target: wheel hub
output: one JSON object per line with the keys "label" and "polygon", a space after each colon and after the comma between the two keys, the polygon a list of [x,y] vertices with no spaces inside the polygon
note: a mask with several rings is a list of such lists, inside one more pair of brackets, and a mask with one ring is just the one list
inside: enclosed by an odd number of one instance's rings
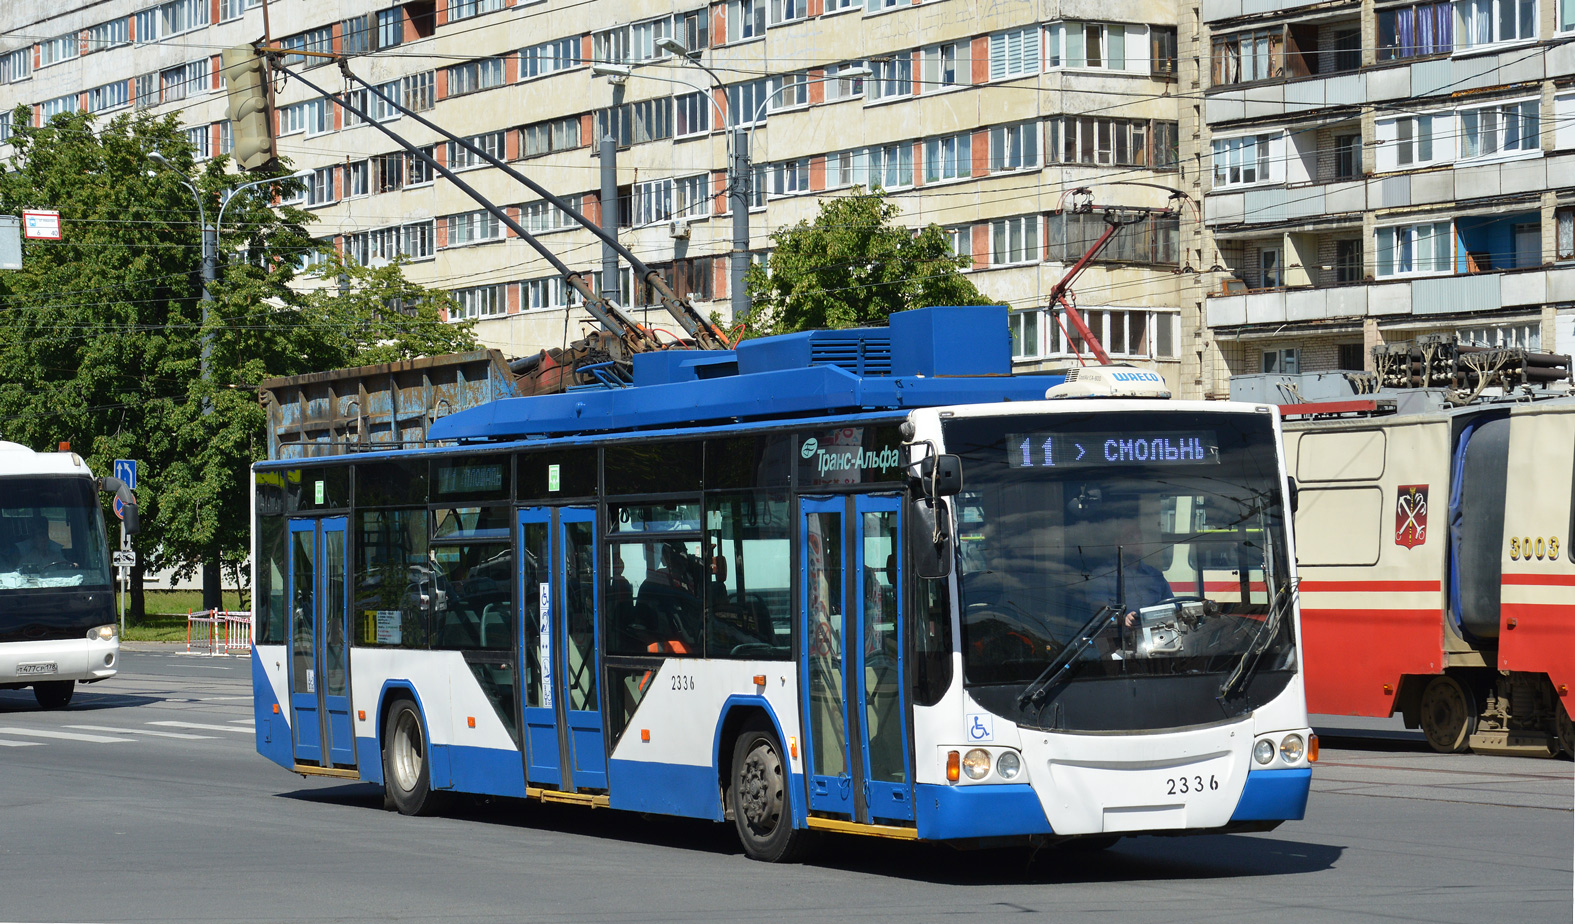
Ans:
{"label": "wheel hub", "polygon": [[772,828],[781,810],[781,791],[775,784],[777,762],[774,753],[768,747],[762,746],[752,751],[742,767],[738,782],[739,802],[747,821],[754,828]]}

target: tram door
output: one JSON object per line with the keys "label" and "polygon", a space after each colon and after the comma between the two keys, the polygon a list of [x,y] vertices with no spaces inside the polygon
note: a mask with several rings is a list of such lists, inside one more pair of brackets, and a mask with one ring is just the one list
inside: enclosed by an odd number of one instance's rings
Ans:
{"label": "tram door", "polygon": [[859,822],[910,821],[914,818],[907,727],[907,703],[903,683],[903,621],[900,531],[901,498],[895,495],[857,495],[850,497],[804,497],[801,502],[801,682],[804,692],[808,806],[813,811],[844,814]]}
{"label": "tram door", "polygon": [[354,767],[356,762],[349,689],[349,649],[346,517],[290,520],[289,597],[292,606],[291,651],[289,675],[295,760],[325,766]]}
{"label": "tram door", "polygon": [[600,664],[597,646],[597,609],[596,510],[592,507],[530,508],[519,510],[522,569],[522,663],[525,671],[522,710],[525,721],[526,778],[531,783],[557,786],[566,791],[607,788],[606,755],[600,708]]}

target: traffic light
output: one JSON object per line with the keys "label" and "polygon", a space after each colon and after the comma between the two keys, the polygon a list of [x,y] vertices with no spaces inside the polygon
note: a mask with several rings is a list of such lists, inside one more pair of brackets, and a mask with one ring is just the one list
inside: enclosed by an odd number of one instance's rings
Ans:
{"label": "traffic light", "polygon": [[232,124],[233,158],[242,169],[253,170],[267,166],[275,159],[273,128],[267,103],[267,71],[264,59],[250,45],[223,50],[221,73],[225,81],[228,98],[227,116]]}

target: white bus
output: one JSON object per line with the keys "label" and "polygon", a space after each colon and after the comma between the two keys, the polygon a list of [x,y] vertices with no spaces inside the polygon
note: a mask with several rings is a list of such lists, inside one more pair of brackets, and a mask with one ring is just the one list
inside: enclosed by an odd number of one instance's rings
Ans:
{"label": "white bus", "polygon": [[[428,813],[457,791],[731,821],[752,858],[791,858],[819,831],[962,843],[1111,843],[1128,834],[1264,830],[1303,816],[1315,751],[1303,700],[1289,502],[1276,412],[1249,404],[1044,397],[1060,376],[1011,376],[1004,310],[979,308],[903,312],[889,329],[821,332],[743,342],[735,351],[636,358],[634,385],[500,401],[439,420],[430,437],[456,442],[441,448],[277,460],[255,466],[257,750],[292,771],[376,782],[401,812]],[[1107,377],[1152,386],[1154,374],[1130,369]]]}
{"label": "white bus", "polygon": [[[13,442],[0,442],[0,689],[31,688],[39,705],[46,709],[64,708],[72,700],[76,684],[101,681],[116,674],[119,646],[111,573],[99,489],[118,493],[123,502],[131,501],[131,494],[116,478],[95,478],[81,457],[69,451],[39,453]],[[126,504],[128,528],[135,532],[135,501]]]}

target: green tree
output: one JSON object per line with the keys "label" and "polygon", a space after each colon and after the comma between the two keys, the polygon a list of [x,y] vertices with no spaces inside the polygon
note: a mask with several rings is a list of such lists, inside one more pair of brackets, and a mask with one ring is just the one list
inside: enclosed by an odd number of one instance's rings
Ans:
{"label": "green tree", "polygon": [[856,187],[848,195],[822,200],[817,218],[779,229],[771,234],[775,247],[769,259],[769,274],[759,265],[750,266],[745,281],[753,303],[749,316],[737,319],[748,336],[878,325],[895,311],[934,305],[966,305],[999,303],[979,291],[961,271],[971,265],[971,258],[954,254],[942,229],[933,223],[916,232],[896,222],[900,209],[880,190],[869,191]]}
{"label": "green tree", "polygon": [[[404,282],[397,265],[374,271],[345,266],[346,285],[304,295],[295,274],[302,258],[318,247],[305,232],[310,213],[272,206],[277,196],[299,191],[299,181],[286,178],[241,192],[227,203],[220,239],[220,276],[203,311],[201,276],[202,235],[197,196],[211,224],[230,189],[259,177],[227,175],[228,157],[212,158],[199,168],[175,118],[128,113],[100,125],[87,114],[64,114],[37,128],[17,109],[12,170],[0,175],[0,213],[47,207],[62,213],[63,240],[24,242],[23,270],[0,273],[0,436],[42,449],[67,439],[97,472],[107,472],[114,457],[138,458],[144,532],[137,544],[144,567],[206,568],[216,580],[219,563],[237,566],[248,552],[249,463],[265,454],[264,420],[255,389],[261,379],[474,346],[469,328],[442,324],[437,313],[443,298]],[[156,149],[172,169],[155,169],[148,155]],[[204,342],[211,353],[202,375]]]}

